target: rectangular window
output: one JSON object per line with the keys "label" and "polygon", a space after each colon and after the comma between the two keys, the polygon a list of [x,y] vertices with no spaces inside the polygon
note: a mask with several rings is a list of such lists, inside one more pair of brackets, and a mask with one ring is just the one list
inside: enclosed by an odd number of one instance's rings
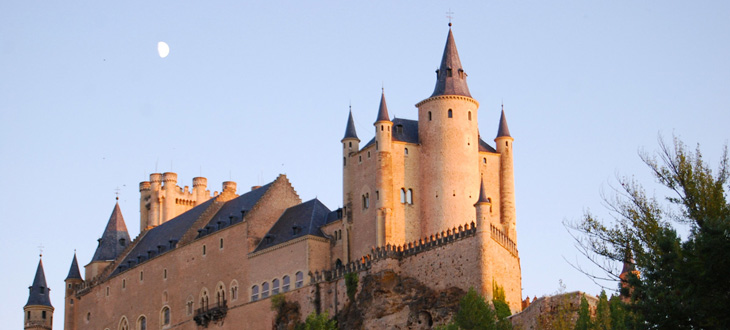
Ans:
{"label": "rectangular window", "polygon": [[223,249],[224,246],[223,239],[222,237],[220,240],[220,249]]}

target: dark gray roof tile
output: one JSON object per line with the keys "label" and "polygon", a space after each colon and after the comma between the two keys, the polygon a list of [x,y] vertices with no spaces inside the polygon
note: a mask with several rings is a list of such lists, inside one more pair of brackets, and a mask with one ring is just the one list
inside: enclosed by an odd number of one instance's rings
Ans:
{"label": "dark gray roof tile", "polygon": [[27,302],[25,306],[35,305],[39,305],[52,307],[50,300],[50,290],[48,287],[46,282],[42,260],[40,260],[38,265],[32,286],[29,287],[29,297]]}
{"label": "dark gray roof tile", "polygon": [[471,97],[466,81],[466,74],[462,67],[451,28],[450,27],[441,63],[437,73],[437,82],[433,93],[431,97],[443,95],[458,95]]}
{"label": "dark gray roof tile", "polygon": [[302,236],[309,235],[324,237],[324,235],[319,228],[328,222],[331,211],[316,198],[315,199],[296,205],[287,209],[267,233],[254,251],[255,252],[277,245]]}
{"label": "dark gray roof tile", "polygon": [[102,236],[99,240],[99,244],[95,252],[91,261],[104,261],[115,260],[130,242],[130,238],[118,203],[116,203]]}

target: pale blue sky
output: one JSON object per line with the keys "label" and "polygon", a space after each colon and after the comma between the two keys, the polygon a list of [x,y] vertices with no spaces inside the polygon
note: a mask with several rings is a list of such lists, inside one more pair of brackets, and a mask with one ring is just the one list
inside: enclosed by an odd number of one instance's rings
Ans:
{"label": "pale blue sky", "polygon": [[[361,140],[370,140],[382,84],[393,116],[416,119],[415,103],[431,95],[447,32],[445,12],[454,11],[453,30],[472,95],[480,102],[479,120],[482,137],[493,144],[502,100],[515,143],[518,238],[523,277],[523,296],[539,296],[556,291],[561,278],[569,289],[597,293],[600,289],[566,263],[578,256],[561,221],[579,219],[586,208],[603,215],[599,191],[608,190],[617,175],[634,175],[649,185],[651,194],[663,197],[637,156],[638,149],[656,150],[657,134],[681,136],[690,146],[700,142],[708,161],[717,161],[730,133],[730,3],[723,1],[383,1],[281,2],[204,1],[48,2],[7,0],[0,3],[0,177],[0,214],[5,234],[1,241],[2,287],[6,301],[0,315],[6,324],[19,326],[38,258],[38,245],[45,245],[44,262],[55,309],[55,327],[63,327],[63,283],[75,248],[82,266],[89,262],[114,204],[115,188],[120,187],[120,205],[132,237],[139,233],[138,184],[154,171],[177,171],[181,185],[192,185],[192,177],[205,175],[212,190],[220,190],[222,180],[238,181],[239,191],[270,180],[285,172],[304,201],[318,196],[331,210],[341,206],[341,145],[350,101]],[[172,53],[163,60],[155,53],[158,40],[168,42]]]}

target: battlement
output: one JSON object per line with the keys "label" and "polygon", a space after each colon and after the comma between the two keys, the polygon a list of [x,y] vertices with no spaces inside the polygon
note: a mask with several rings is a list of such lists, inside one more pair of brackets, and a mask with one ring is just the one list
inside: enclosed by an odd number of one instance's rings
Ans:
{"label": "battlement", "polygon": [[459,241],[469,237],[475,236],[477,232],[476,223],[467,224],[425,237],[413,242],[406,243],[402,245],[395,245],[387,244],[381,247],[373,247],[370,254],[365,255],[358,260],[349,263],[340,267],[336,267],[330,270],[318,271],[309,274],[313,283],[335,280],[344,277],[345,273],[356,272],[370,269],[373,263],[383,260],[390,259],[401,260],[405,258],[417,255],[421,253]]}
{"label": "battlement", "polygon": [[510,252],[513,256],[518,257],[518,252],[516,244],[509,238],[507,234],[506,234],[500,229],[491,224],[490,223],[491,238]]}

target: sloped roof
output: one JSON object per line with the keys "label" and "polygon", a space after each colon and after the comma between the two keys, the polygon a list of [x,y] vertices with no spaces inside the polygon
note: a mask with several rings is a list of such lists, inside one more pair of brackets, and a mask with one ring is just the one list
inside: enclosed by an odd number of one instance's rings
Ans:
{"label": "sloped roof", "polygon": [[79,268],[76,255],[74,252],[74,256],[66,279],[64,280],[75,279],[82,279]]}
{"label": "sloped roof", "polygon": [[[418,130],[418,121],[414,120],[398,118],[395,118],[391,121],[393,122],[393,127],[391,137],[392,141],[397,141],[410,143],[417,144],[419,143]],[[363,149],[375,143],[375,138],[372,138],[368,143],[363,146]]]}
{"label": "sloped roof", "polygon": [[492,147],[486,142],[481,139],[481,137],[479,137],[479,151],[482,152],[491,152],[496,153],[496,150]]}
{"label": "sloped roof", "polygon": [[345,134],[342,140],[350,138],[358,139],[352,114],[352,113],[351,109],[349,112],[348,120]]}
{"label": "sloped roof", "polygon": [[129,261],[133,261],[132,265],[136,265],[138,256],[143,256],[147,260],[147,251],[158,251],[158,246],[161,246],[162,252],[175,248],[175,244],[171,244],[170,241],[178,242],[190,227],[200,216],[215,200],[210,198],[209,200],[194,207],[190,210],[174,218],[146,231],[132,249],[121,262],[117,264],[117,267],[112,274],[113,275],[121,271],[120,267],[125,268],[129,265]]}
{"label": "sloped roof", "polygon": [[381,98],[378,113],[376,120],[376,122],[383,121],[390,121],[390,120],[386,103],[385,99],[384,92],[381,94]]}
{"label": "sloped roof", "polygon": [[331,211],[323,204],[317,198],[291,207],[285,211],[264,237],[254,251],[255,252],[277,245],[302,236],[311,235],[325,237],[319,228],[326,223],[330,215]]}
{"label": "sloped roof", "polygon": [[[138,257],[142,256],[141,263],[149,259],[149,258],[176,248],[176,244],[200,217],[214,202],[215,197],[170,220],[147,231],[128,254],[123,261],[119,263],[113,274],[118,273],[130,265],[129,260],[133,266],[138,263]],[[231,225],[231,216],[235,217],[232,222],[240,222],[242,218],[242,211],[250,211],[272,185],[270,183],[261,187],[248,192],[226,202],[211,219],[206,226],[205,230],[201,232],[201,237]],[[219,227],[218,221],[222,222]]]}
{"label": "sloped roof", "polygon": [[99,244],[93,256],[91,261],[104,261],[115,260],[130,242],[130,238],[118,203],[116,203],[102,236],[99,240]]}
{"label": "sloped roof", "polygon": [[504,109],[502,109],[501,114],[497,137],[503,137],[508,136],[506,137],[511,137],[507,123],[506,117],[505,114]]}
{"label": "sloped roof", "polygon": [[466,81],[466,74],[462,67],[451,28],[450,27],[444,51],[439,69],[437,71],[437,82],[433,93],[431,97],[443,95],[458,95],[471,97]]}
{"label": "sloped roof", "polygon": [[490,201],[487,196],[483,178],[481,178],[480,188],[480,192],[478,200],[476,204],[475,205],[481,204],[484,203],[490,203]]}
{"label": "sloped roof", "polygon": [[27,302],[25,306],[35,305],[39,305],[52,307],[50,300],[50,290],[47,285],[46,282],[42,260],[39,260],[39,262],[34,279],[32,286],[29,287],[29,297]]}

